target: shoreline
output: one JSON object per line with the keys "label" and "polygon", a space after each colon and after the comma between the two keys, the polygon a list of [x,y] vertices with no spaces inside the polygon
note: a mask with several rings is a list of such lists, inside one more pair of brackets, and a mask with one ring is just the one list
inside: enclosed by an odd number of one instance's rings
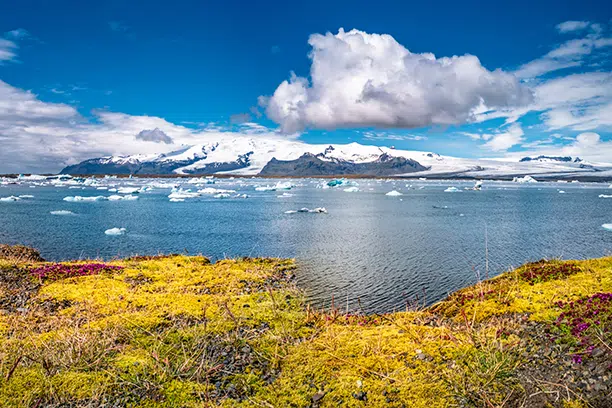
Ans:
{"label": "shoreline", "polygon": [[[247,258],[212,262],[201,256],[172,255],[135,257],[105,262],[43,262],[36,251],[25,247],[0,246],[0,374],[6,384],[0,388],[0,406],[47,405],[230,406],[386,406],[436,407],[455,406],[606,407],[612,390],[612,314],[612,257],[575,261],[543,261],[530,263],[486,281],[459,290],[428,308],[414,303],[401,312],[368,315],[334,306],[324,310],[312,310],[295,284],[296,265],[294,260]],[[592,304],[597,304],[598,318],[591,318]]]}

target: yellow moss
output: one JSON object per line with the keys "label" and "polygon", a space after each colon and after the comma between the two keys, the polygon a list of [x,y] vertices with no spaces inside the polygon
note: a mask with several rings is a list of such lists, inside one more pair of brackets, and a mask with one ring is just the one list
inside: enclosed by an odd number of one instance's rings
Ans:
{"label": "yellow moss", "polygon": [[[251,259],[221,261],[211,265],[204,257],[173,256],[161,259],[114,261],[125,269],[116,272],[45,282],[28,314],[0,315],[0,378],[10,378],[0,385],[0,406],[12,407],[33,405],[42,398],[51,403],[96,402],[103,396],[122,394],[124,406],[204,406],[218,403],[225,406],[308,406],[317,392],[324,393],[320,406],[364,406],[363,395],[370,406],[444,407],[457,405],[457,397],[474,396],[469,400],[476,405],[485,400],[490,404],[501,404],[513,383],[504,377],[516,368],[520,340],[515,334],[499,337],[500,329],[515,329],[516,322],[504,320],[507,315],[526,312],[532,320],[549,321],[558,315],[554,302],[612,290],[612,257],[577,262],[583,271],[566,278],[532,285],[520,279],[515,271],[465,289],[427,310],[392,314],[369,319],[364,325],[348,324],[337,316],[305,312],[302,295],[290,287],[268,290],[268,280],[294,265],[292,261]],[[241,401],[222,397],[230,383],[245,396]],[[245,366],[232,366],[234,359],[245,359]],[[450,319],[428,324],[442,315]],[[0,259],[0,268],[14,265]],[[262,377],[271,373],[274,382]]]}

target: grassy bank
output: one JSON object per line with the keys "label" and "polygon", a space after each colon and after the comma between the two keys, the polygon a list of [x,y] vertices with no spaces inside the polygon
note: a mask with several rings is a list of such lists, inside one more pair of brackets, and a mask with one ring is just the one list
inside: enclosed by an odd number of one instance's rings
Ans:
{"label": "grassy bank", "polygon": [[105,263],[92,262],[44,263],[33,252],[0,250],[0,407],[38,406],[250,406],[279,407],[335,406],[448,407],[454,406],[511,407],[607,407],[612,399],[612,258],[579,261],[534,263],[460,291],[430,308],[383,315],[347,315],[338,310],[314,311],[305,306],[300,292],[291,283],[296,268],[291,260],[269,259],[226,260],[211,264],[206,258],[181,256],[143,257]]}

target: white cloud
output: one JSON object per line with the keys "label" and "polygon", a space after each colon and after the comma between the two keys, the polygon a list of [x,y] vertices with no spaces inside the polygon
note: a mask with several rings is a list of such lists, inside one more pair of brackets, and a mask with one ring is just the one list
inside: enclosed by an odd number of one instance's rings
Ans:
{"label": "white cloud", "polygon": [[612,141],[608,140],[603,140],[599,134],[594,132],[584,132],[575,137],[570,144],[564,146],[552,145],[548,144],[542,145],[534,145],[534,150],[518,153],[514,153],[509,157],[518,157],[544,155],[555,156],[564,156],[579,157],[592,162],[612,163]]}
{"label": "white cloud", "polygon": [[[138,116],[106,111],[94,111],[95,121],[88,121],[83,117],[70,105],[44,102],[31,92],[14,87],[0,80],[0,173],[25,172],[52,172],[61,170],[65,166],[90,158],[111,155],[163,153],[175,150],[180,146],[217,141],[224,137],[237,137],[254,134],[268,138],[281,138],[275,131],[256,124],[248,123],[240,125],[239,131],[231,132],[226,129],[210,127],[193,129],[171,123],[159,117]],[[151,138],[157,138],[161,142],[171,139],[175,144],[153,143]]]}
{"label": "white cloud", "polygon": [[565,33],[577,31],[586,29],[590,24],[590,22],[586,21],[566,21],[562,23],[561,23],[556,26],[557,30],[561,33]]}
{"label": "white cloud", "polygon": [[523,140],[524,133],[521,127],[517,122],[508,127],[507,131],[491,134],[484,134],[480,136],[484,140],[489,140],[482,145],[485,148],[495,152],[505,151],[516,145],[520,144]]}
{"label": "white cloud", "polygon": [[16,56],[16,49],[18,48],[16,43],[7,39],[0,38],[0,65],[4,61],[9,61],[13,60]]}
{"label": "white cloud", "polygon": [[398,134],[383,132],[367,131],[363,133],[364,139],[369,140],[377,140],[400,141],[423,141],[429,139],[425,136],[420,135],[404,134]]}
{"label": "white cloud", "polygon": [[475,110],[483,105],[489,108],[500,108],[523,105],[531,102],[532,96],[528,88],[520,84],[514,76],[500,70],[490,71],[483,67],[477,57],[471,55],[437,58],[431,53],[419,54],[412,53],[389,35],[370,34],[356,30],[346,32],[341,29],[337,34],[311,35],[308,42],[312,46],[310,80],[292,74],[290,81],[283,81],[269,99],[260,98],[260,103],[266,105],[266,114],[280,125],[284,132],[293,132],[308,128],[331,128],[369,126],[412,128],[433,125],[445,125],[465,123],[473,119]]}

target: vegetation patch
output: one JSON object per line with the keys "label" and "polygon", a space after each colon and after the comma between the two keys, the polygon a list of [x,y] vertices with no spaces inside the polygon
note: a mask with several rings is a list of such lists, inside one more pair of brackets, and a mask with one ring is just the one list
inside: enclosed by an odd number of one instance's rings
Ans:
{"label": "vegetation patch", "polygon": [[32,269],[31,272],[34,277],[46,280],[54,280],[73,277],[93,275],[103,273],[107,273],[122,270],[123,266],[105,264],[103,263],[91,263],[69,264],[56,263],[52,264],[47,264],[43,266]]}
{"label": "vegetation patch", "polygon": [[581,270],[579,266],[575,263],[571,262],[549,261],[542,260],[537,262],[529,263],[520,268],[518,272],[520,278],[528,283],[532,284],[554,280],[562,279],[580,272]]}
{"label": "vegetation patch", "polygon": [[[597,293],[591,296],[568,302],[559,301],[555,304],[562,312],[551,326],[551,332],[555,334],[552,339],[570,346],[570,350],[574,353],[572,358],[575,363],[582,363],[584,357],[591,356],[596,347],[608,347],[612,342],[612,293]],[[607,351],[612,353],[612,348]]]}
{"label": "vegetation patch", "polygon": [[61,406],[199,407],[204,406],[250,407],[504,407],[608,407],[612,391],[612,355],[610,329],[612,297],[612,258],[531,264],[461,290],[430,308],[417,307],[400,313],[368,315],[352,310],[313,310],[305,304],[302,293],[294,287],[295,264],[292,260],[247,258],[210,263],[206,257],[176,255],[134,258],[107,263],[71,262],[56,264],[0,259],[0,407]]}

